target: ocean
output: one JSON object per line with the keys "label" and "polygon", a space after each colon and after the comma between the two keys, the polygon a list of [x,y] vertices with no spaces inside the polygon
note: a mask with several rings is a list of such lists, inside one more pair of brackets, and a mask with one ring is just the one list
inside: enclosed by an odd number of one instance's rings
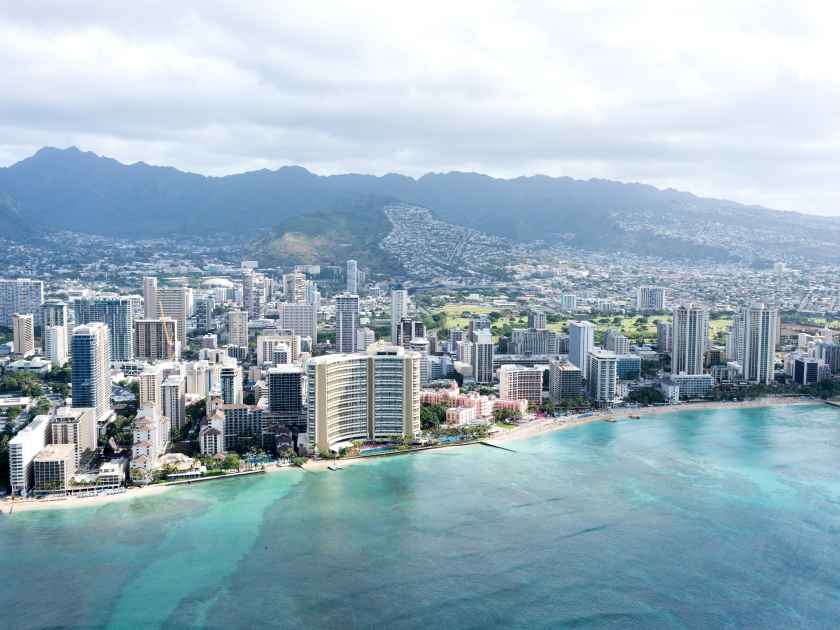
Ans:
{"label": "ocean", "polygon": [[614,423],[600,422],[506,444],[513,452],[478,445],[368,461],[337,472],[291,471],[173,489],[160,495],[77,509],[25,512],[0,517],[0,627],[19,630],[31,628],[447,628],[838,628],[840,615],[840,410],[822,405],[680,412]]}

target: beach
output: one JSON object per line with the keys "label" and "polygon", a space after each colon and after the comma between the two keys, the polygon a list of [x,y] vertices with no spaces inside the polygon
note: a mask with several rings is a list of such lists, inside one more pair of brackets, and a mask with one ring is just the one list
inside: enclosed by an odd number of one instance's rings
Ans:
{"label": "beach", "polygon": [[[577,427],[596,422],[624,419],[638,415],[640,421],[647,417],[682,411],[693,411],[816,404],[822,401],[806,400],[796,397],[775,397],[737,402],[711,402],[689,403],[656,407],[623,408],[558,418],[542,418],[533,420],[510,429],[499,429],[482,441],[495,445]],[[48,500],[0,500],[0,514],[7,515],[25,511],[93,507],[105,504],[158,495],[182,484],[158,484],[141,487],[130,487],[124,493],[85,497],[70,497]],[[330,460],[309,460],[302,468],[305,472],[326,472],[335,463],[340,469],[377,459],[369,456]],[[480,445],[479,441],[441,446],[431,449],[416,449],[391,455],[416,455],[428,450],[439,450],[443,448],[463,448]],[[265,473],[271,474],[292,470],[293,466],[272,466],[265,467]],[[222,476],[209,482],[226,479]]]}

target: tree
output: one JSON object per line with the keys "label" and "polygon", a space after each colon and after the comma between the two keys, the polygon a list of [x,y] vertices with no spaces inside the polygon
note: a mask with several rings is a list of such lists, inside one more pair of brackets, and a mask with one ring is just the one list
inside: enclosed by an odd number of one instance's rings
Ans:
{"label": "tree", "polygon": [[553,415],[555,412],[555,403],[550,399],[543,402],[540,408],[542,412],[548,415]]}
{"label": "tree", "polygon": [[49,413],[51,409],[51,405],[49,401],[44,397],[40,397],[36,402],[31,411],[31,414],[33,417],[39,415],[44,415]]}
{"label": "tree", "polygon": [[644,405],[650,405],[665,402],[665,395],[659,390],[652,387],[646,387],[631,391],[628,395],[627,399],[632,402],[635,402]]}
{"label": "tree", "polygon": [[227,470],[239,470],[241,461],[239,455],[232,453],[228,453],[224,458],[222,462],[222,467]]}
{"label": "tree", "polygon": [[440,425],[445,423],[446,415],[446,407],[443,405],[437,404],[439,405],[422,405],[420,414],[421,420],[421,428],[424,430],[432,430],[437,429]]}
{"label": "tree", "polygon": [[7,417],[10,422],[12,422],[17,419],[21,412],[21,408],[17,406],[12,406],[7,411]]}

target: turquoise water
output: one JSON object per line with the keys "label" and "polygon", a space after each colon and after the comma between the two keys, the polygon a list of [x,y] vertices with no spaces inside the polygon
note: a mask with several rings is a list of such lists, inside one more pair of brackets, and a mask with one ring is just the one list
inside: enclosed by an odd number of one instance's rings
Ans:
{"label": "turquoise water", "polygon": [[802,407],[677,413],[635,421],[593,424],[507,445],[518,452],[475,446],[370,461],[336,472],[310,473],[294,471],[175,489],[159,496],[82,509],[23,513],[0,519],[0,628],[194,628],[278,627],[283,628],[837,628],[840,608],[840,410],[815,405]]}

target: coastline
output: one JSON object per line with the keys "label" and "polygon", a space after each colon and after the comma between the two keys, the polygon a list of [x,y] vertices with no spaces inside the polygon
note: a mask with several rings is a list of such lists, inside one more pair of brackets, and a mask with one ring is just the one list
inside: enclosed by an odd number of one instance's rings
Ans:
{"label": "coastline", "polygon": [[[495,445],[577,427],[596,422],[626,418],[631,415],[638,415],[640,421],[652,416],[682,411],[752,408],[799,405],[822,404],[821,400],[804,400],[798,397],[768,397],[748,401],[730,402],[726,401],[712,402],[688,403],[658,407],[620,408],[620,410],[596,411],[591,415],[554,419],[537,419],[510,429],[502,429],[482,440],[490,445]],[[5,516],[17,512],[99,506],[108,503],[158,495],[182,484],[166,484],[127,488],[124,493],[89,497],[70,497],[45,501],[20,500],[16,501],[0,500],[0,514]],[[333,460],[309,460],[301,469],[307,472],[326,472],[333,464]],[[480,442],[473,442],[448,445],[436,448],[407,451],[399,454],[416,455],[425,451],[481,446]],[[368,457],[355,457],[335,461],[339,468],[344,468],[380,458]],[[295,469],[295,466],[272,466],[265,469],[267,475]],[[223,480],[224,476],[215,479]]]}

